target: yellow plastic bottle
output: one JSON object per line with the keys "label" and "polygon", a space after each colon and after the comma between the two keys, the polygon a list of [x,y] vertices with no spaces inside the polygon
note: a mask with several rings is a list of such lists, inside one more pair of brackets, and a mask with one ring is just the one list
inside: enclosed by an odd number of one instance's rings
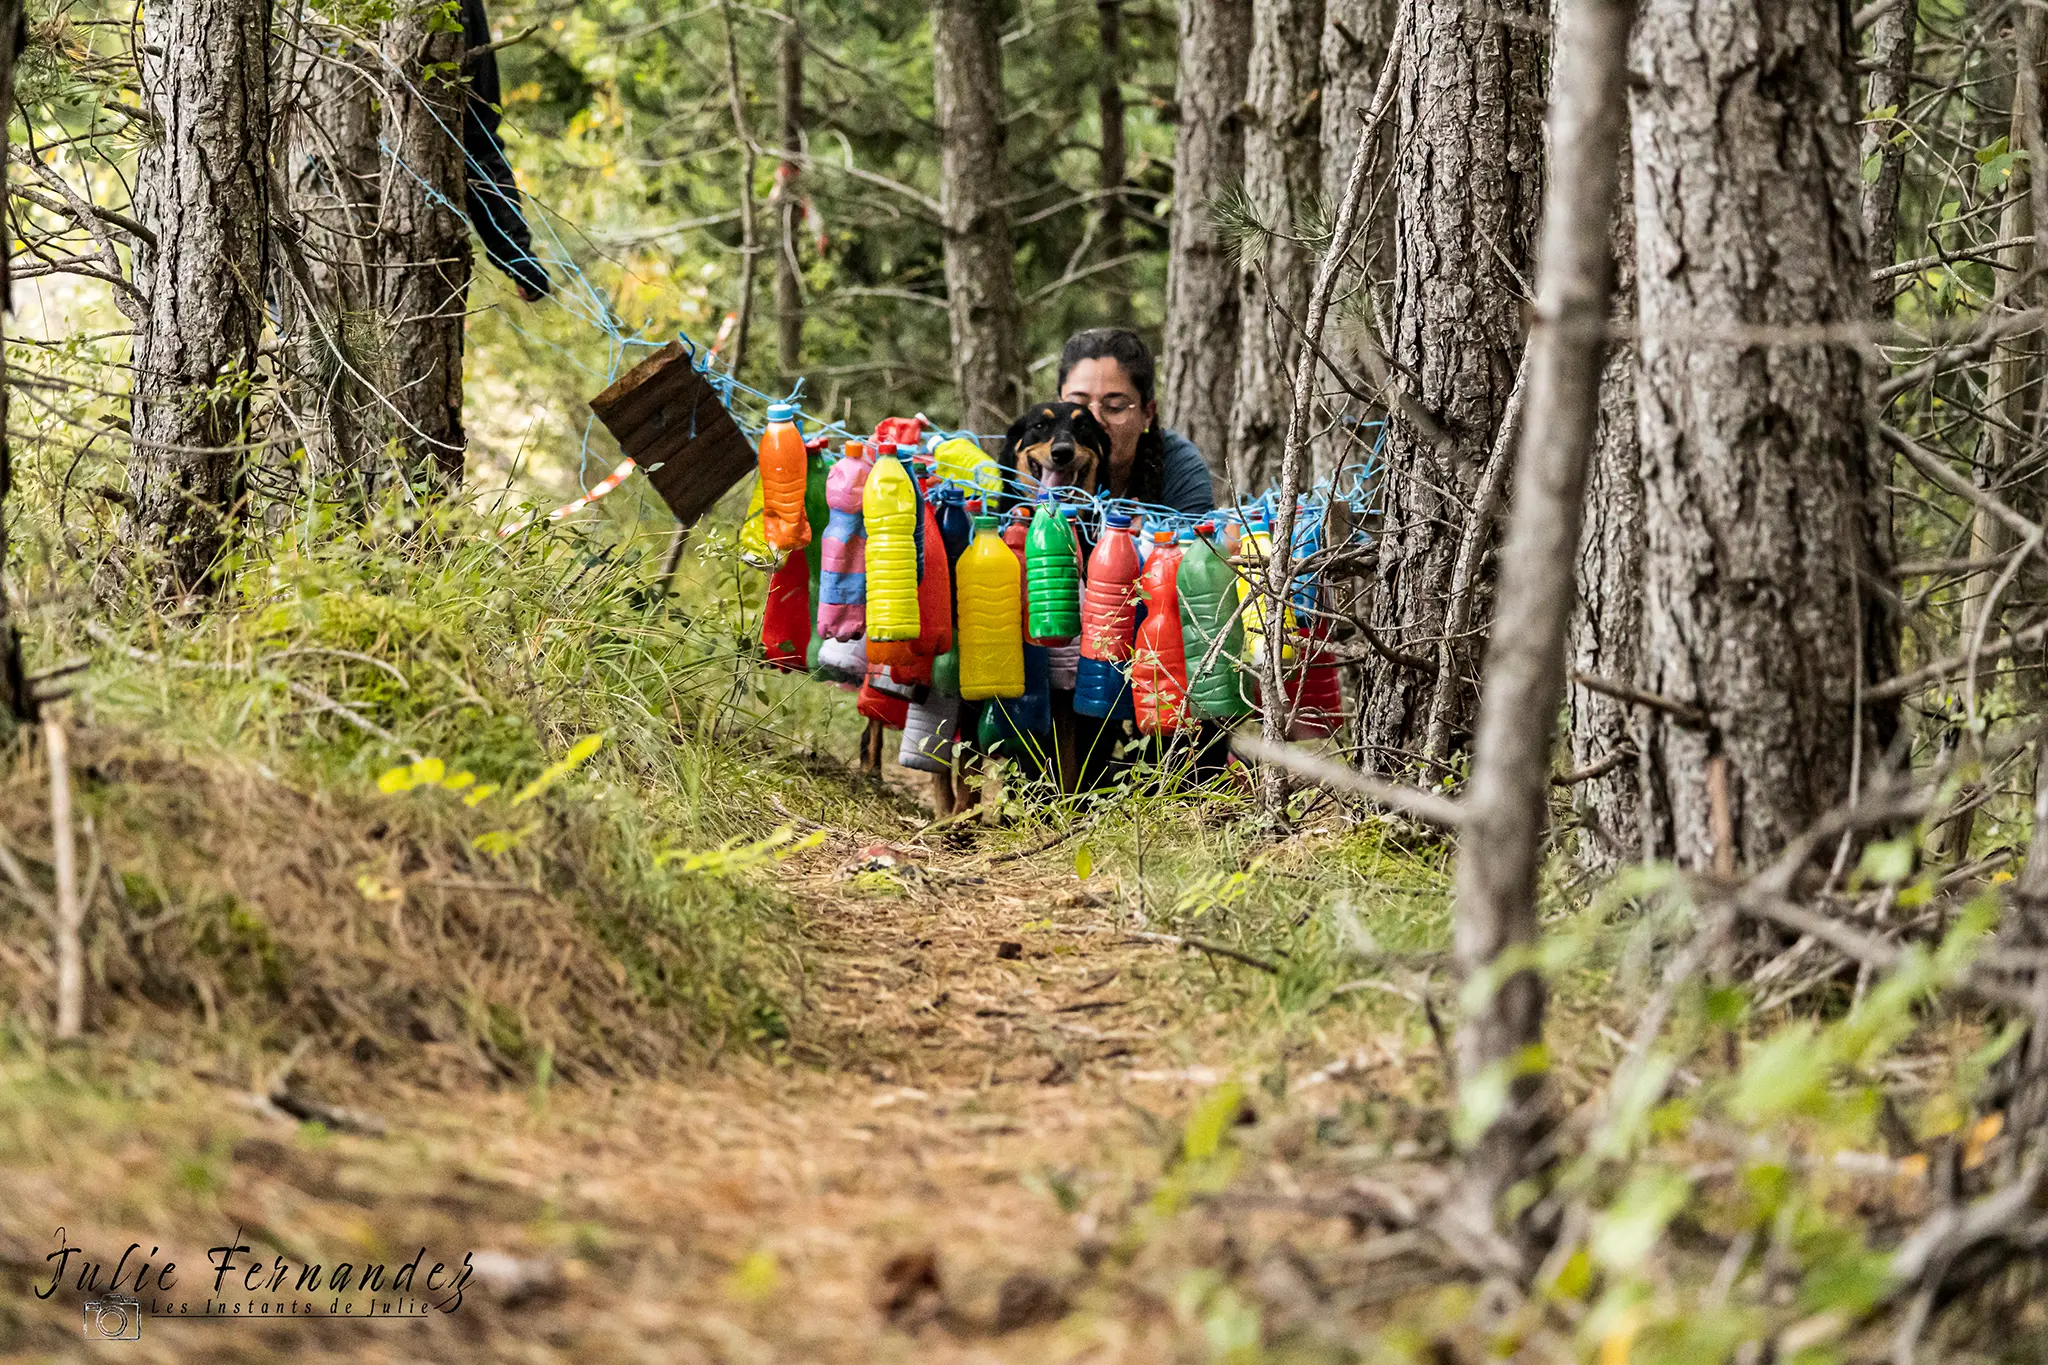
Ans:
{"label": "yellow plastic bottle", "polygon": [[[1246,529],[1241,542],[1241,554],[1252,562],[1248,570],[1240,573],[1237,583],[1239,600],[1244,603],[1242,623],[1248,659],[1255,666],[1263,665],[1265,659],[1267,598],[1255,585],[1254,577],[1262,584],[1266,573],[1266,562],[1272,551],[1272,537],[1265,520],[1253,520]],[[1295,651],[1286,638],[1292,635],[1295,624],[1293,608],[1290,602],[1284,609],[1282,621],[1282,662],[1292,662]]]}
{"label": "yellow plastic bottle", "polygon": [[963,437],[954,437],[938,444],[934,450],[935,476],[954,483],[970,496],[977,492],[990,497],[998,496],[1002,491],[1001,467],[976,441]]}
{"label": "yellow plastic bottle", "polygon": [[867,636],[872,641],[907,641],[919,638],[918,569],[914,529],[921,509],[915,488],[901,462],[891,453],[878,454],[867,481],[863,498],[863,515],[867,538],[866,552]]}
{"label": "yellow plastic bottle", "polygon": [[779,566],[783,556],[771,548],[766,537],[764,497],[763,486],[758,476],[754,483],[746,514],[739,532],[740,553],[742,561],[752,567],[771,571]]}
{"label": "yellow plastic bottle", "polygon": [[1022,609],[1023,571],[1015,552],[999,537],[997,517],[985,514],[975,517],[976,533],[957,565],[959,674],[961,698],[968,700],[1020,697],[1025,691],[1023,620]]}

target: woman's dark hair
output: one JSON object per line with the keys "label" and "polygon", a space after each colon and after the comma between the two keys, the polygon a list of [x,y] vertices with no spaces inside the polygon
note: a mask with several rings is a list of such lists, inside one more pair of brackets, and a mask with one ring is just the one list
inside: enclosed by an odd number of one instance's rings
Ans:
{"label": "woman's dark hair", "polygon": [[1061,393],[1073,367],[1084,360],[1112,358],[1119,362],[1132,380],[1141,401],[1149,403],[1154,399],[1155,364],[1151,352],[1139,335],[1129,329],[1104,327],[1083,330],[1071,336],[1064,345],[1059,360],[1057,385]]}
{"label": "woman's dark hair", "polygon": [[[1105,327],[1082,330],[1072,335],[1063,346],[1059,361],[1057,387],[1060,394],[1073,367],[1086,359],[1113,359],[1122,365],[1144,403],[1153,402],[1155,371],[1153,355],[1140,336],[1129,329]],[[1139,439],[1125,495],[1143,502],[1159,502],[1163,495],[1165,468],[1164,446],[1156,415]]]}

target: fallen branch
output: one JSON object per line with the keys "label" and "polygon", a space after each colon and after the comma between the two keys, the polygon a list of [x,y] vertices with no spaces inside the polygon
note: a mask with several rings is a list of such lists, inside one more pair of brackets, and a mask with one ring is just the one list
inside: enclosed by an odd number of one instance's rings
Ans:
{"label": "fallen branch", "polygon": [[1271,744],[1241,731],[1232,735],[1232,748],[1251,761],[1272,763],[1325,788],[1361,796],[1420,822],[1451,829],[1459,828],[1466,816],[1458,802],[1422,789],[1388,782],[1285,744]]}
{"label": "fallen branch", "polygon": [[50,771],[50,801],[55,882],[55,919],[57,964],[55,1037],[60,1040],[74,1039],[82,1033],[84,974],[82,935],[85,906],[78,892],[67,735],[56,716],[46,714],[42,723]]}
{"label": "fallen branch", "polygon": [[1231,959],[1270,974],[1278,974],[1281,968],[1274,962],[1229,946],[1191,936],[1165,934],[1132,930],[1124,936],[1124,941],[1156,944],[1166,946],[1191,948],[1206,953]]}

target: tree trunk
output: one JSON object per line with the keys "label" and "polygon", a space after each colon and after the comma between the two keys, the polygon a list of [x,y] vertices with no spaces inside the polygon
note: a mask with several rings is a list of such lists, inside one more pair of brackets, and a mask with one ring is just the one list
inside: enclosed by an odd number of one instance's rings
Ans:
{"label": "tree trunk", "polygon": [[162,130],[137,157],[136,215],[155,234],[155,246],[138,250],[135,277],[148,306],[135,344],[130,479],[137,539],[158,553],[146,570],[160,592],[187,593],[207,585],[238,507],[249,403],[264,312],[270,111],[267,67],[270,15],[268,0],[188,0],[143,12],[142,95]]}
{"label": "tree trunk", "polygon": [[[1636,349],[1633,340],[1609,346],[1600,384],[1599,417],[1588,481],[1584,530],[1577,558],[1578,608],[1574,615],[1570,654],[1572,671],[1641,687],[1642,683],[1643,498],[1637,428]],[[1578,842],[1579,863],[1596,874],[1665,851],[1654,833],[1654,813],[1642,810],[1641,747],[1636,709],[1612,697],[1573,683],[1568,689],[1572,770],[1596,769],[1627,753],[1616,766],[1575,786],[1571,796],[1587,829]],[[1613,234],[1615,320],[1632,327],[1636,316],[1635,228],[1630,157],[1625,143],[1618,151],[1619,168]]]}
{"label": "tree trunk", "polygon": [[461,139],[465,91],[455,74],[464,48],[460,31],[436,31],[431,12],[423,11],[388,21],[382,38],[388,79],[382,105],[382,141],[389,151],[383,162],[377,310],[385,338],[384,390],[393,409],[394,431],[407,481],[447,490],[461,483],[466,443],[462,417],[464,320],[472,263],[467,223],[458,207],[465,201],[466,165]]}
{"label": "tree trunk", "polygon": [[775,291],[780,369],[785,383],[792,383],[800,375],[804,311],[801,274],[797,253],[802,219],[802,197],[798,190],[798,168],[802,157],[803,37],[797,0],[785,0],[786,19],[778,43],[778,99],[781,147],[785,158],[778,169],[779,191],[779,232]]}
{"label": "tree trunk", "polygon": [[[36,708],[24,675],[19,639],[5,592],[4,578],[0,578],[0,745],[12,740],[21,722],[35,719]],[[4,514],[6,498],[11,491],[11,449],[7,434],[10,387],[7,381],[4,324],[0,324],[0,566],[7,561],[7,522]],[[15,55],[11,41],[0,43],[0,108],[12,108]],[[23,0],[0,0],[0,34],[12,35],[21,21]],[[7,261],[0,259],[0,310],[11,311],[12,301]],[[7,165],[8,128],[0,124],[0,168]]]}
{"label": "tree trunk", "polygon": [[1638,386],[1645,493],[1645,649],[1650,690],[1704,711],[1708,730],[1681,729],[1663,712],[1645,718],[1651,800],[1671,813],[1675,857],[1689,868],[1714,865],[1716,806],[1731,830],[1719,862],[1726,869],[1770,855],[1848,792],[1856,729],[1857,673],[1877,678],[1892,666],[1892,623],[1872,585],[1888,583],[1877,476],[1864,429],[1862,360],[1854,345],[1714,339],[1732,329],[1833,327],[1867,318],[1869,295],[1858,213],[1856,137],[1841,10],[1823,0],[1792,0],[1764,25],[1757,10],[1733,0],[1648,0],[1637,33],[1634,138],[1641,352]]}
{"label": "tree trunk", "polygon": [[[1432,727],[1453,748],[1469,729],[1475,690],[1470,678],[1484,628],[1488,576],[1479,570],[1490,530],[1467,517],[1483,488],[1501,488],[1510,445],[1498,441],[1519,370],[1526,274],[1540,203],[1543,60],[1535,14],[1523,3],[1483,9],[1451,0],[1405,0],[1401,16],[1407,54],[1398,95],[1400,161],[1397,167],[1392,357],[1414,399],[1444,433],[1436,442],[1409,420],[1390,427],[1383,464],[1377,589],[1371,625],[1398,652],[1434,662],[1434,673],[1377,659],[1367,666],[1365,734],[1368,762],[1383,771],[1400,771],[1418,758]],[[1461,543],[1468,539],[1465,601],[1451,601]],[[1472,621],[1471,638],[1445,638],[1453,614]],[[1452,689],[1439,707],[1436,689]]]}
{"label": "tree trunk", "polygon": [[276,235],[275,286],[282,331],[292,363],[278,395],[296,425],[314,480],[343,487],[349,500],[365,504],[373,490],[386,415],[369,388],[380,346],[377,334],[375,240],[380,194],[378,92],[368,73],[375,71],[375,55],[340,31],[309,26],[299,29],[291,60],[295,73],[277,117],[285,121],[286,203],[277,206],[284,226]]}
{"label": "tree trunk", "polygon": [[1245,203],[1258,223],[1240,266],[1238,369],[1230,423],[1228,480],[1238,495],[1257,495],[1277,470],[1289,412],[1292,387],[1290,368],[1312,280],[1316,255],[1310,235],[1321,188],[1319,55],[1323,0],[1255,0],[1247,85],[1244,186]]}
{"label": "tree trunk", "polygon": [[[1124,58],[1121,18],[1123,0],[1097,0],[1099,62],[1097,96],[1100,129],[1099,186],[1101,193],[1102,258],[1112,260],[1126,253],[1126,208],[1123,191],[1127,175],[1125,105],[1122,89]],[[1129,326],[1132,319],[1132,272],[1126,264],[1104,272],[1101,285],[1107,315],[1112,325]]]}
{"label": "tree trunk", "polygon": [[1176,96],[1179,111],[1169,249],[1161,421],[1184,433],[1205,455],[1213,472],[1224,472],[1237,365],[1239,321],[1237,273],[1222,235],[1217,212],[1243,174],[1243,125],[1237,109],[1244,98],[1251,37],[1252,0],[1183,0],[1180,6],[1180,57]]}
{"label": "tree trunk", "polygon": [[735,311],[737,324],[733,335],[728,370],[734,377],[740,374],[748,355],[760,245],[756,215],[755,184],[757,169],[756,147],[748,118],[731,3],[722,0],[720,8],[724,23],[725,52],[728,102],[741,160],[738,195],[741,236],[741,266]]}
{"label": "tree trunk", "polygon": [[[1361,125],[1366,116],[1391,34],[1396,8],[1390,0],[1326,0],[1320,55],[1322,199],[1325,204],[1341,203],[1344,182]],[[1355,254],[1361,275],[1341,315],[1335,318],[1321,349],[1352,375],[1363,373],[1350,340],[1373,325],[1371,308],[1377,280],[1385,278],[1392,264],[1390,176],[1394,146],[1390,127],[1379,138],[1379,159],[1373,183],[1367,187],[1366,218]],[[1311,444],[1313,479],[1331,479],[1340,467],[1362,460],[1370,448],[1370,431],[1361,444],[1354,427],[1343,424]],[[1337,391],[1334,381],[1318,385],[1326,392]]]}
{"label": "tree trunk", "polygon": [[[1896,260],[1900,191],[1907,144],[1895,139],[1905,125],[1895,120],[1908,101],[1917,26],[1917,0],[1903,0],[1882,14],[1871,27],[1869,51],[1873,69],[1867,85],[1866,115],[1870,120],[1863,132],[1862,155],[1866,164],[1876,156],[1876,174],[1864,182],[1861,206],[1861,219],[1868,257],[1873,267],[1889,266]],[[1890,317],[1898,280],[1885,278],[1872,284],[1873,309],[1881,317]],[[1876,117],[1883,110],[1892,111],[1883,120]]]}
{"label": "tree trunk", "polygon": [[974,431],[1002,432],[1022,409],[1026,400],[1021,313],[1014,276],[1015,248],[1004,198],[1010,189],[1005,172],[999,0],[936,0],[934,11],[934,68],[935,112],[941,135],[941,203],[945,234],[945,267],[955,382],[961,400],[961,421]]}
{"label": "tree trunk", "polygon": [[[1537,877],[1548,801],[1551,749],[1565,681],[1566,642],[1588,461],[1601,417],[1602,352],[1612,274],[1611,239],[1616,164],[1626,119],[1625,85],[1630,6],[1625,0],[1560,0],[1557,9],[1555,97],[1551,112],[1552,187],[1546,206],[1512,523],[1502,555],[1498,618],[1488,645],[1473,768],[1454,882],[1454,947],[1466,981],[1481,978],[1503,953],[1535,942]],[[1543,979],[1526,965],[1498,984],[1485,1002],[1468,1008],[1457,1031],[1458,1074],[1463,1085],[1483,1090],[1489,1082],[1508,1082],[1508,1101],[1470,1150],[1465,1211],[1480,1228],[1492,1227],[1500,1196],[1519,1178],[1536,1135],[1542,1064],[1530,1055],[1542,1043]]]}

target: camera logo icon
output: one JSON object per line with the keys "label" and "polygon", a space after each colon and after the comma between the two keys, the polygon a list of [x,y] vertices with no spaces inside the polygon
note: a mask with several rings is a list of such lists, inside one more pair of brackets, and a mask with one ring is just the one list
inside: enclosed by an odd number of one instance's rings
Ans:
{"label": "camera logo icon", "polygon": [[115,1294],[107,1294],[98,1299],[86,1301],[83,1306],[83,1332],[86,1337],[106,1341],[139,1341],[142,1314],[137,1300]]}

